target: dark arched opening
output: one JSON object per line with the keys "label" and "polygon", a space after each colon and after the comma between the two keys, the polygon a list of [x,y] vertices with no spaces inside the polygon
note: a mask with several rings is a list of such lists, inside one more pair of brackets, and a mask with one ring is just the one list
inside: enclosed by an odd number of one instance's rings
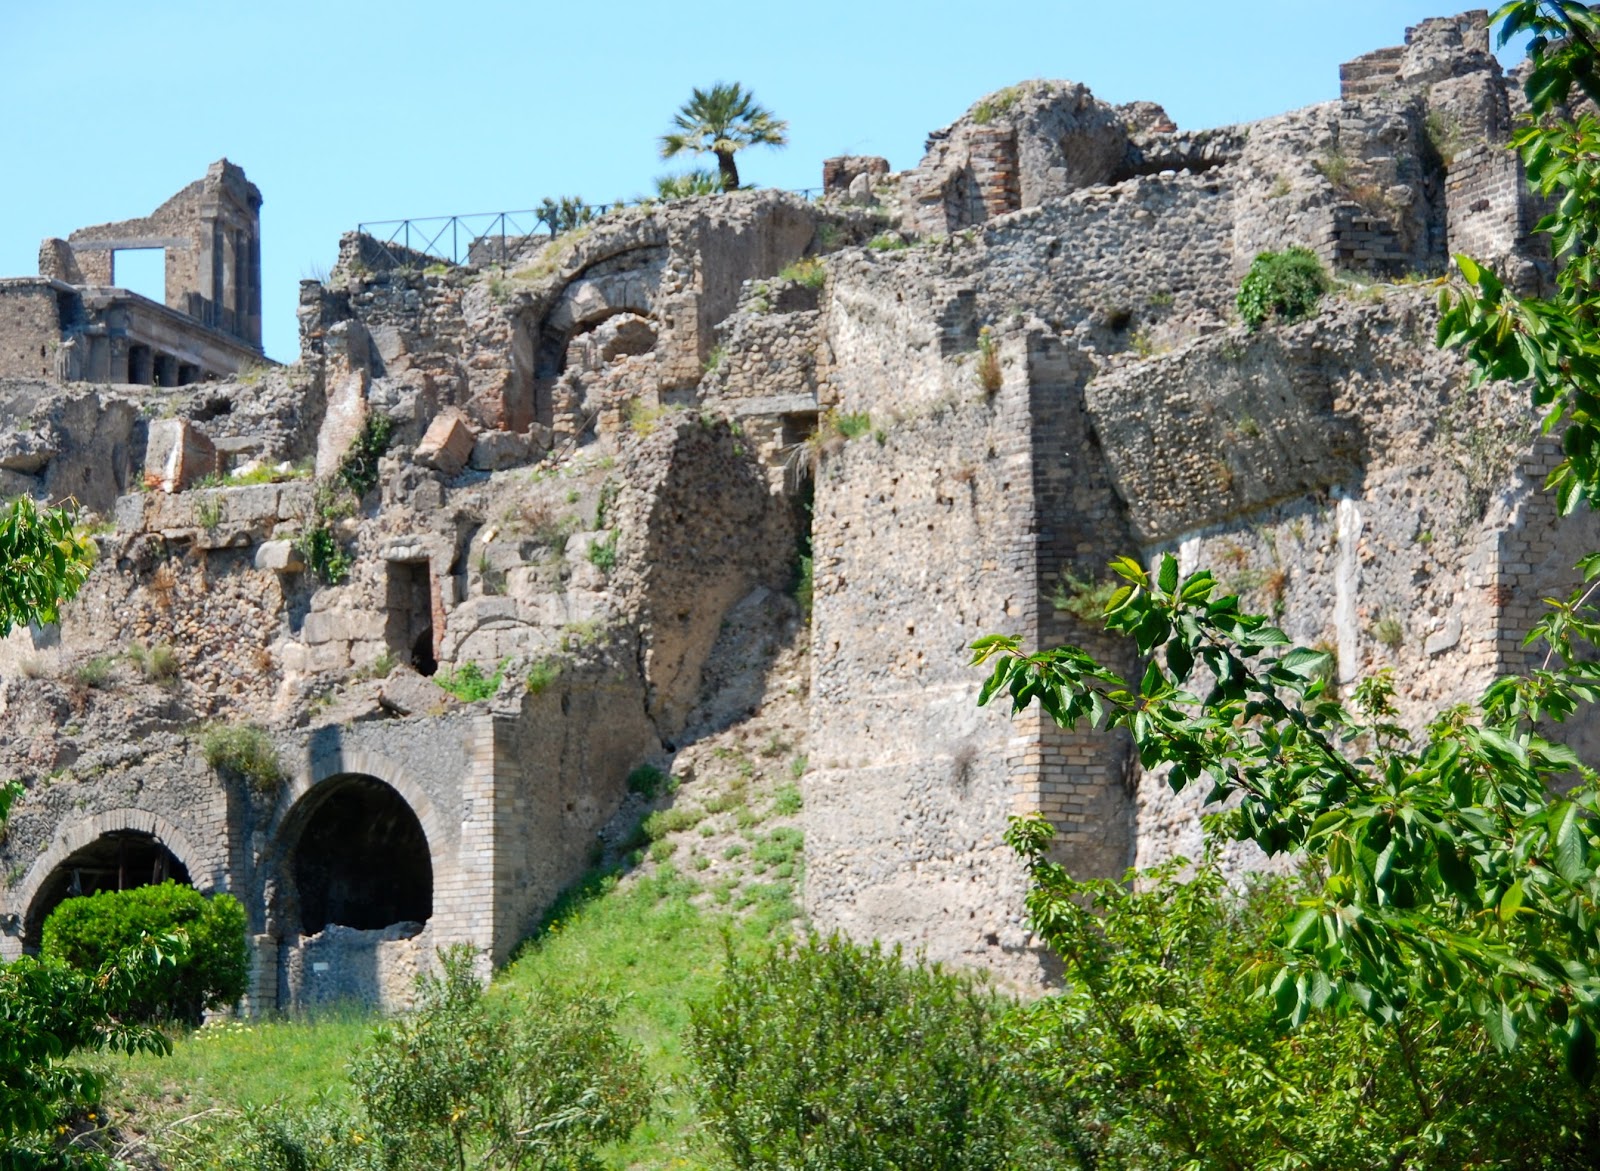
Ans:
{"label": "dark arched opening", "polygon": [[54,868],[39,887],[29,908],[24,929],[24,946],[31,948],[39,947],[44,922],[52,911],[68,898],[108,891],[126,890],[171,880],[184,885],[191,885],[190,874],[182,861],[152,834],[132,830],[107,832],[71,854]]}
{"label": "dark arched opening", "polygon": [[316,934],[332,923],[365,931],[405,923],[423,924],[431,917],[433,890],[431,855],[422,824],[398,791],[373,777],[352,774],[330,778],[304,799],[313,803],[291,852],[290,865],[302,934]]}

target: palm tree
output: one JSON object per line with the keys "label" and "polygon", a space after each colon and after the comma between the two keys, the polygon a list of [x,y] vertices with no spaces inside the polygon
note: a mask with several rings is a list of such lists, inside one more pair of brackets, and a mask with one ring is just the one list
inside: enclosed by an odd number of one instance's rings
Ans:
{"label": "palm tree", "polygon": [[676,129],[661,138],[661,157],[670,158],[684,152],[713,153],[717,158],[722,191],[731,191],[739,187],[739,175],[734,155],[737,151],[756,145],[782,146],[786,144],[787,123],[756,104],[753,94],[737,83],[718,83],[707,90],[693,89],[691,99],[682,106],[672,119]]}

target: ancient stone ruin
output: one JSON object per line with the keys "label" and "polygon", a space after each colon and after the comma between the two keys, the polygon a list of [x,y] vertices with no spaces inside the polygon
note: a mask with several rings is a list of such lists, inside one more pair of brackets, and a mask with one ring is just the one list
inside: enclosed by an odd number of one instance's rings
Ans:
{"label": "ancient stone ruin", "polygon": [[[258,192],[225,161],[150,217],[46,242],[39,277],[0,283],[0,491],[76,500],[99,517],[100,564],[57,628],[20,630],[0,647],[0,767],[28,783],[0,849],[4,953],[34,947],[45,914],[69,893],[175,877],[243,898],[252,920],[255,1010],[358,994],[396,1004],[438,945],[463,940],[497,963],[589,862],[626,801],[626,776],[748,716],[780,649],[810,643],[805,908],[816,925],[905,943],[1024,982],[1041,974],[1022,919],[1022,872],[1000,838],[1012,811],[1043,809],[1075,871],[1109,875],[1197,846],[1197,807],[1139,769],[1123,739],[978,707],[966,646],[990,631],[1079,645],[1130,671],[1129,648],[1096,632],[1093,601],[1110,557],[1176,550],[1186,568],[1208,565],[1297,640],[1335,651],[1341,683],[1390,665],[1414,714],[1462,699],[1524,662],[1520,636],[1600,536],[1592,520],[1557,518],[1540,484],[1556,457],[1511,390],[1471,388],[1464,363],[1433,348],[1435,279],[1464,251],[1533,290],[1551,279],[1549,250],[1528,234],[1540,211],[1505,143],[1520,97],[1491,54],[1481,11],[1419,24],[1405,42],[1345,66],[1341,99],[1245,126],[1183,131],[1151,102],[1112,107],[1072,82],[1030,81],[981,99],[903,173],[871,157],[827,160],[820,200],[756,190],[616,210],[564,236],[515,239],[459,265],[351,233],[329,280],[300,287],[300,360],[287,368],[249,362],[260,341]],[[1259,251],[1307,246],[1344,279],[1311,322],[1246,331],[1232,310],[1239,279]],[[258,777],[206,757],[216,727],[264,728],[283,773]],[[167,305],[111,289],[118,247],[167,248]],[[809,630],[790,589],[802,550],[815,559]],[[439,684],[486,677],[488,698],[463,700]]]}
{"label": "ancient stone ruin", "polygon": [[[48,238],[40,245],[38,277],[0,280],[0,377],[173,387],[236,374],[252,362],[261,363],[260,193],[239,168],[223,158],[148,217],[78,229],[66,239]],[[116,285],[117,252],[158,249],[164,253],[165,299],[160,304]]]}

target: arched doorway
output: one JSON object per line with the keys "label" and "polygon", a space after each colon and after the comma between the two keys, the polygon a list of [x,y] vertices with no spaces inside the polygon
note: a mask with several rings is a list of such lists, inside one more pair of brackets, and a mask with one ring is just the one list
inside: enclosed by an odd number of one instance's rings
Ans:
{"label": "arched doorway", "polygon": [[181,859],[152,833],[133,830],[117,830],[101,834],[60,861],[39,886],[29,906],[24,925],[23,947],[34,950],[40,945],[44,920],[67,898],[152,885],[171,880],[184,885],[191,885],[190,873]]}
{"label": "arched doorway", "polygon": [[292,893],[284,908],[288,913],[286,925],[304,935],[315,935],[331,924],[370,931],[406,923],[425,924],[432,914],[433,876],[431,853],[421,822],[400,793],[380,779],[362,774],[341,774],[324,781],[304,797],[291,823],[298,826],[288,850],[285,871]]}

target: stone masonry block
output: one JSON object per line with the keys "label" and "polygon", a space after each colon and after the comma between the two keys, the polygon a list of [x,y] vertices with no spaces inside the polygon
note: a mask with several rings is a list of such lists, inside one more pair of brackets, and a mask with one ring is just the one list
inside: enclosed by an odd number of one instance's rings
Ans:
{"label": "stone masonry block", "polygon": [[184,418],[157,419],[149,424],[144,472],[147,480],[164,492],[170,493],[183,491],[197,481],[217,471],[217,455],[214,443],[196,426]]}
{"label": "stone masonry block", "polygon": [[455,475],[462,470],[473,453],[476,436],[470,423],[463,412],[451,407],[435,417],[415,451],[414,457],[418,463],[435,468],[447,475]]}
{"label": "stone masonry block", "polygon": [[284,574],[300,572],[305,568],[304,562],[292,542],[285,540],[264,542],[257,550],[254,561],[255,568]]}

